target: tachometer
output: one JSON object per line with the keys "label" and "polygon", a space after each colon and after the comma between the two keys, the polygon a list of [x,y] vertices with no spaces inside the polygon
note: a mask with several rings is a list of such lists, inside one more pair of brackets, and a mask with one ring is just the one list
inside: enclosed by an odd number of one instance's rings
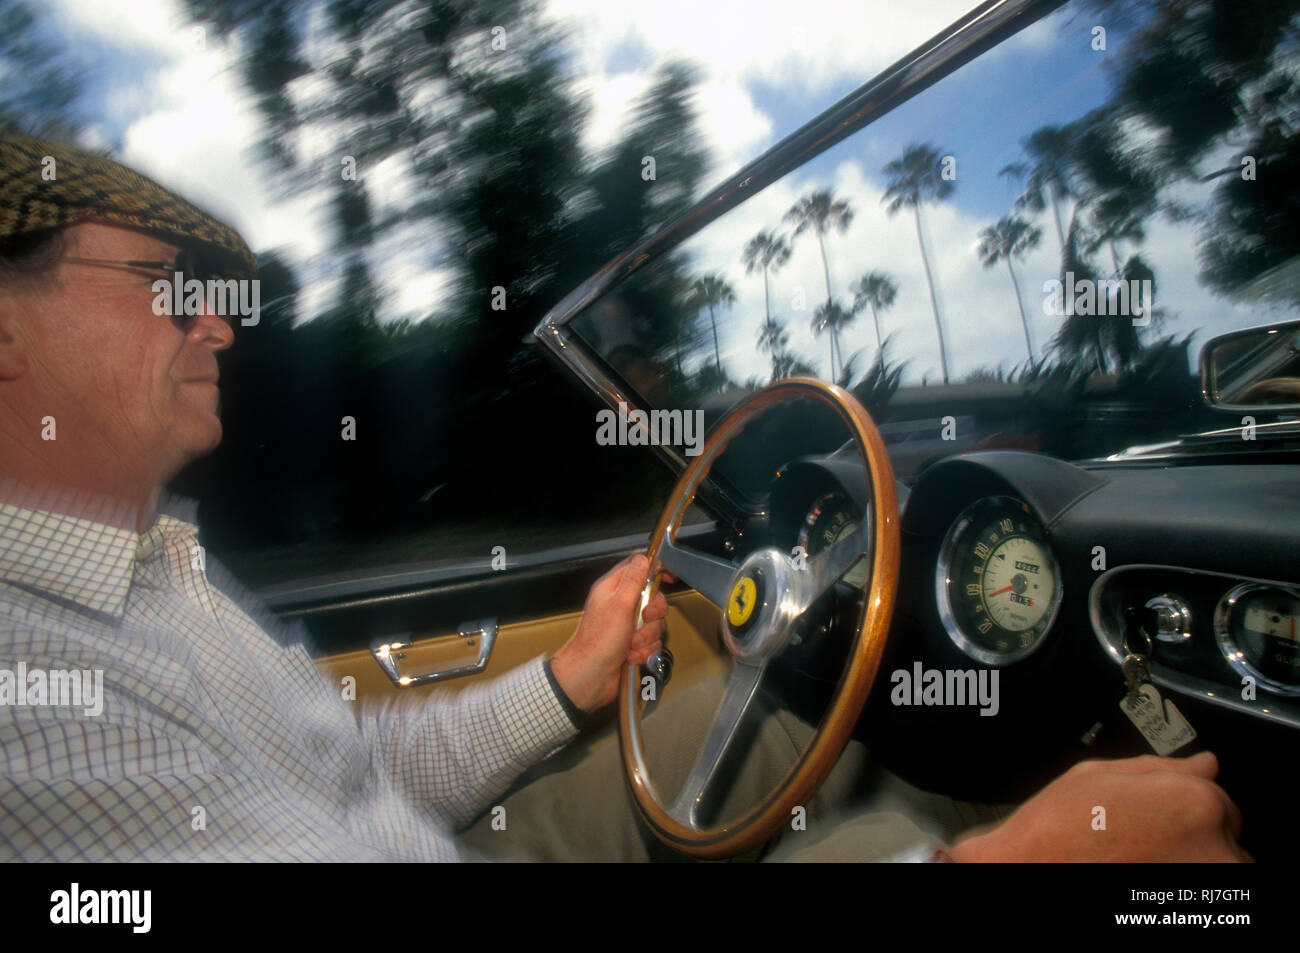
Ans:
{"label": "tachometer", "polygon": [[936,569],[936,595],[941,619],[952,642],[972,659],[992,665],[1003,665],[1023,659],[1037,649],[1052,625],[1061,597],[1059,571],[1042,526],[1025,503],[1010,497],[990,497],[976,501],[960,513],[943,540]]}

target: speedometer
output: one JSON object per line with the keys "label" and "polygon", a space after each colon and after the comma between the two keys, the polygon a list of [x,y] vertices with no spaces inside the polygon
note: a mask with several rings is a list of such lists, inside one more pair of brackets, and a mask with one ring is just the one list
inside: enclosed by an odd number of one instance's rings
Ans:
{"label": "speedometer", "polygon": [[941,622],[954,644],[972,659],[991,665],[1004,665],[1025,658],[1040,646],[1055,617],[1061,595],[1059,571],[1042,526],[1024,502],[1007,496],[982,498],[962,511],[949,529],[942,544],[936,569],[936,594]]}

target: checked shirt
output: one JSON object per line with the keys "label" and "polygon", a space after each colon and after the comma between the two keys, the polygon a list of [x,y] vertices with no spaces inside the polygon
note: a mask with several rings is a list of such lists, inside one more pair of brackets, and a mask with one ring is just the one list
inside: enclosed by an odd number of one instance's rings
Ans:
{"label": "checked shirt", "polygon": [[167,499],[146,533],[136,533],[111,507],[68,506],[65,499],[15,499],[13,484],[0,487],[0,669],[103,670],[103,713],[89,716],[79,707],[0,705],[0,860],[212,860],[231,861],[462,860],[450,834],[482,813],[522,773],[577,734],[539,658],[492,682],[456,693],[349,702],[319,673],[299,639],[270,635],[281,629],[214,564],[199,557],[194,501]]}

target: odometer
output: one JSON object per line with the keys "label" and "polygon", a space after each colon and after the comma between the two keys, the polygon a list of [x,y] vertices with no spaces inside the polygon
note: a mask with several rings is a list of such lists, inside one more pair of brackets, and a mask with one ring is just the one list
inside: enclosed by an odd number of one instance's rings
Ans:
{"label": "odometer", "polygon": [[949,529],[942,544],[936,569],[936,595],[941,620],[950,638],[967,656],[989,665],[1004,665],[1024,658],[1038,648],[1054,620],[1061,594],[1058,568],[1041,524],[1023,502],[1010,497],[990,497],[976,501],[960,513]]}

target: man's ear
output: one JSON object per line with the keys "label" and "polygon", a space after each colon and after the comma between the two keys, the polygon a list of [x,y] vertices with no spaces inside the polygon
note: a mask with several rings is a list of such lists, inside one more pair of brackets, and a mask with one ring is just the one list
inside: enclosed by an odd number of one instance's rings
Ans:
{"label": "man's ear", "polygon": [[0,290],[0,381],[16,380],[28,371],[28,360],[15,313],[17,304],[12,297],[3,290]]}

